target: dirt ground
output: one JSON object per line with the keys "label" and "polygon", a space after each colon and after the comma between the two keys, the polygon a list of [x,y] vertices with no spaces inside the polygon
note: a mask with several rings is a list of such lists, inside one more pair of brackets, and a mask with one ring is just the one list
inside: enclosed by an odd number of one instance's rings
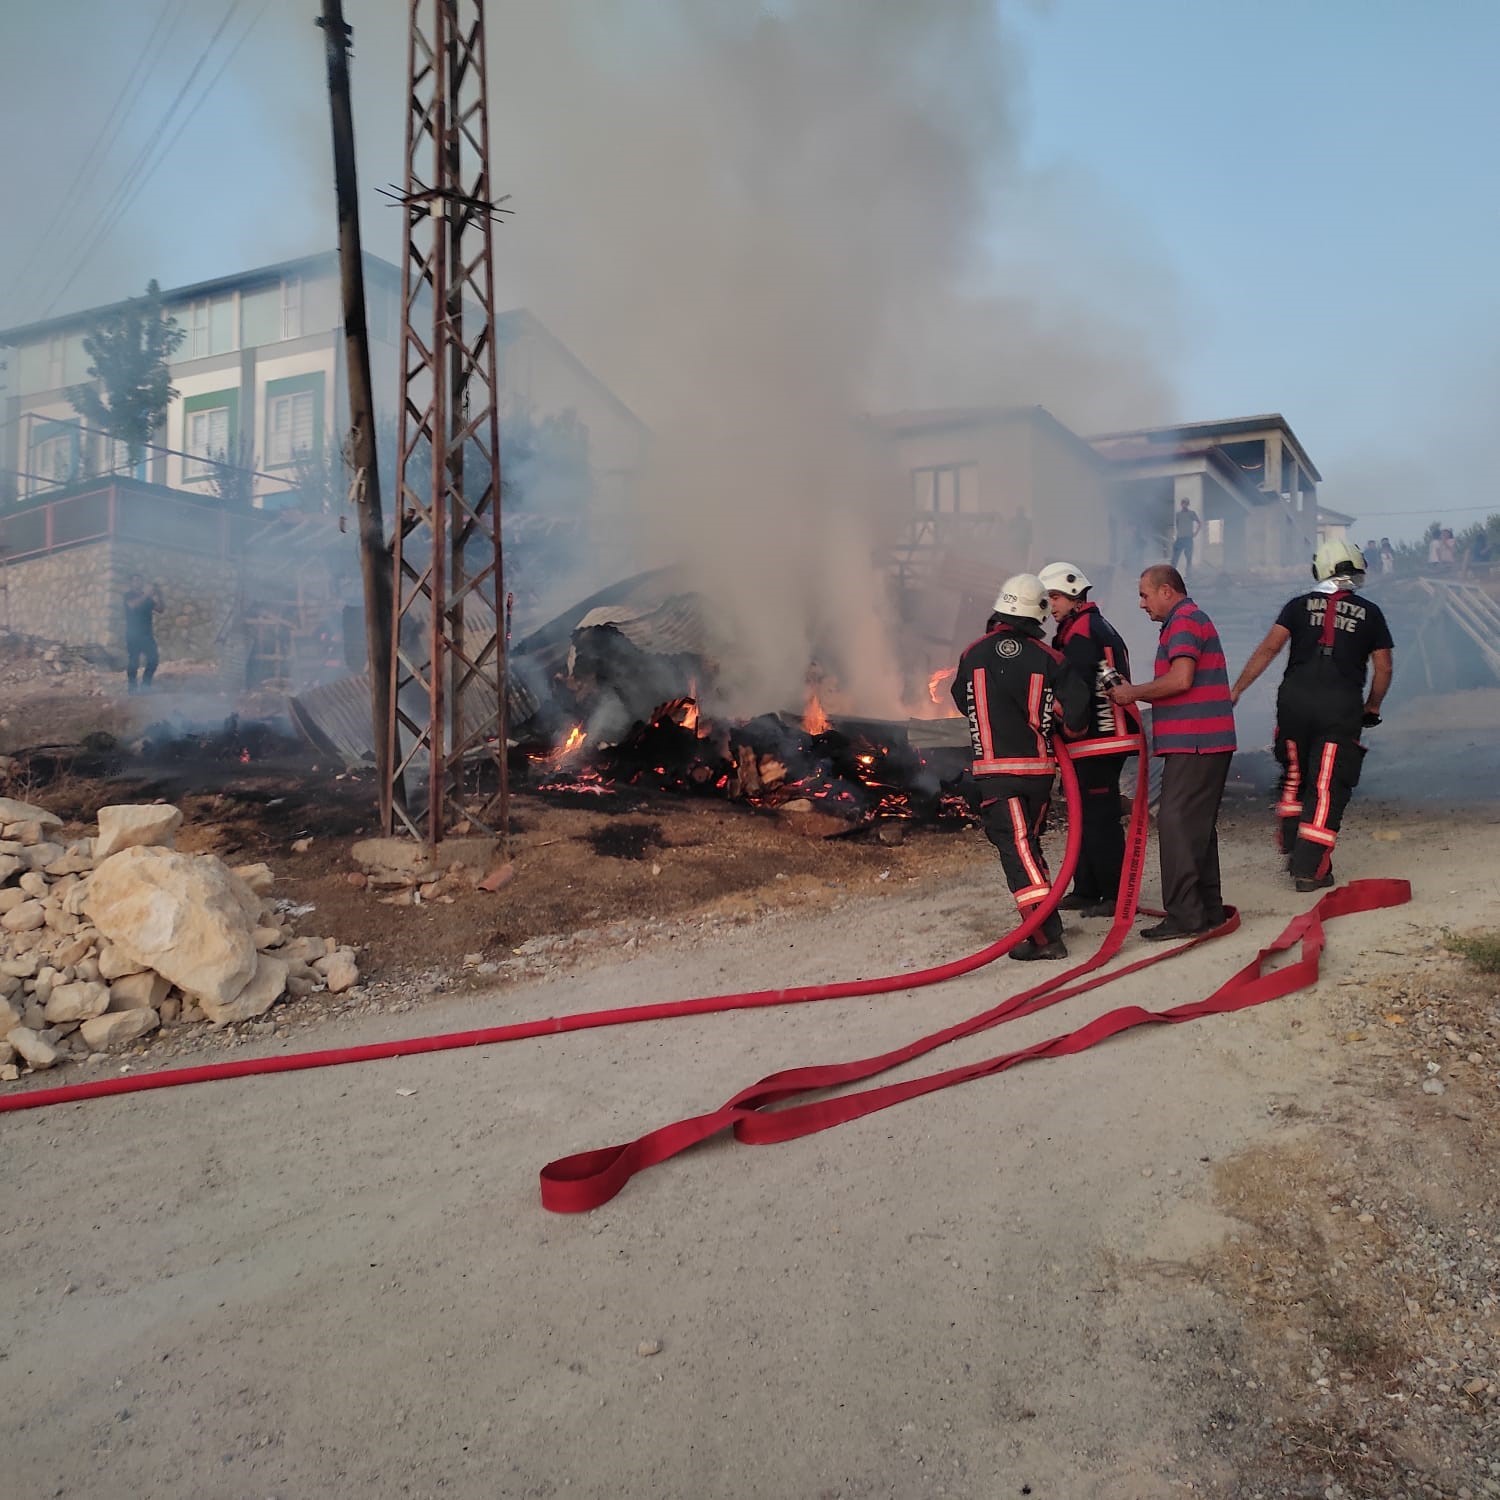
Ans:
{"label": "dirt ground", "polygon": [[[1445,949],[1443,932],[1497,926],[1496,793],[1471,760],[1500,722],[1494,699],[1470,695],[1398,712],[1381,731],[1339,855],[1341,876],[1405,875],[1413,903],[1332,923],[1319,985],[1250,1012],[1134,1034],[1083,1054],[934,1095],[824,1134],[762,1151],[719,1140],[653,1170],[593,1214],[555,1218],[538,1207],[536,1172],[545,1161],[704,1110],[779,1067],[869,1055],[989,1006],[1022,982],[1007,964],[928,990],[567,1035],[506,1046],[158,1092],[6,1117],[0,1275],[0,1454],[15,1494],[58,1497],[545,1496],[1052,1497],[1056,1500],[1500,1495],[1500,1028],[1494,986]],[[203,846],[267,856],[315,929],[358,943],[375,984],[343,1010],[309,1008],[287,1033],[231,1027],[219,1040],[244,1057],[468,1028],[522,1017],[908,969],[972,950],[1011,924],[991,854],[976,833],[916,834],[901,846],[810,838],[714,803],[644,804],[624,821],[660,830],[621,839],[618,816],[521,800],[512,885],[444,907],[390,908],[348,885],[345,843],[365,825],[364,787],[323,773],[303,786],[252,764],[181,801]],[[896,1074],[926,1072],[1027,1044],[1129,1001],[1156,1007],[1208,993],[1308,903],[1285,887],[1266,838],[1262,764],[1249,754],[1223,822],[1226,889],[1246,918],[1241,932]],[[37,795],[78,818],[117,792],[179,794],[158,770],[105,783],[63,774]],[[1068,940],[1082,957],[1105,926],[1073,921]],[[1437,717],[1452,759],[1430,754]]]}

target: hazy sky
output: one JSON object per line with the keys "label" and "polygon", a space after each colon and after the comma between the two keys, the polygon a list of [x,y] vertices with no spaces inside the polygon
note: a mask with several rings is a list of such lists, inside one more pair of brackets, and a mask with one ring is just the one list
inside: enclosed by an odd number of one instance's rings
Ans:
{"label": "hazy sky", "polygon": [[[1324,500],[1360,515],[1359,533],[1413,534],[1430,515],[1461,523],[1500,503],[1494,480],[1500,380],[1500,195],[1498,188],[1500,4],[1495,0],[1058,0],[1004,8],[985,61],[1004,88],[993,171],[1007,182],[987,203],[989,268],[970,269],[981,295],[1013,295],[1028,307],[1025,338],[1087,343],[1108,323],[1107,354],[1059,362],[1090,388],[1071,416],[1102,411],[1097,382],[1139,383],[1162,423],[1272,410],[1284,412],[1325,474]],[[316,0],[9,0],[0,10],[0,103],[6,138],[7,233],[0,237],[0,322],[12,324],[132,293],[151,275],[170,286],[333,245],[327,116]],[[634,75],[621,60],[680,48],[692,0],[490,0],[497,189],[515,188],[518,214],[501,239],[507,300],[529,300],[631,400],[628,322],[591,348],[589,295],[570,306],[564,269],[582,258],[576,212],[565,224],[542,210],[568,188],[578,142],[554,152],[554,141],[597,102],[537,21],[563,15],[611,62],[616,89]],[[374,191],[400,177],[404,5],[397,0],[345,0],[356,34],[354,73],[368,248],[394,257],[400,218]],[[217,80],[148,183],[117,193],[133,159],[173,139],[182,110],[150,141],[201,57],[186,105]],[[608,120],[590,121],[595,150],[650,202],[651,162],[638,160],[623,116],[617,139]],[[911,9],[892,0],[768,1],[767,9],[887,15]],[[142,86],[118,131],[103,128],[132,73]],[[1119,373],[1121,347],[1139,349],[1142,379]],[[587,247],[608,255],[611,227],[603,214]],[[973,5],[927,0],[934,18]],[[1025,398],[1013,379],[996,391]],[[945,80],[930,79],[938,109]]]}

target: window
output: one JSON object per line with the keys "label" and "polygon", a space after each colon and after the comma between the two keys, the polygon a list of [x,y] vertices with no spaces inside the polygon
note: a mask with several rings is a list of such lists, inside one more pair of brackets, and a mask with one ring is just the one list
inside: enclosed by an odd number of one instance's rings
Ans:
{"label": "window", "polygon": [[227,406],[194,410],[186,415],[185,449],[189,456],[184,460],[184,478],[201,478],[210,474],[214,467],[212,460],[222,459],[227,455],[229,444],[229,410]]}
{"label": "window", "polygon": [[311,389],[270,397],[267,410],[267,462],[272,465],[290,464],[301,454],[311,452],[315,443],[315,396]]}
{"label": "window", "polygon": [[190,315],[190,330],[187,342],[188,358],[203,358],[211,353],[210,324],[210,304],[206,299],[192,304]]}
{"label": "window", "polygon": [[299,277],[286,277],[281,282],[280,320],[280,338],[286,340],[300,338],[302,333],[302,283]]}
{"label": "window", "polygon": [[74,432],[63,432],[35,440],[31,446],[28,464],[28,493],[36,494],[69,482],[74,476],[77,454],[77,438]]}
{"label": "window", "polygon": [[916,469],[912,471],[914,505],[919,512],[949,514],[977,512],[979,505],[977,464],[968,463]]}
{"label": "window", "polygon": [[1207,521],[1206,530],[1207,545],[1222,545],[1224,540],[1224,520],[1220,518],[1212,518]]}

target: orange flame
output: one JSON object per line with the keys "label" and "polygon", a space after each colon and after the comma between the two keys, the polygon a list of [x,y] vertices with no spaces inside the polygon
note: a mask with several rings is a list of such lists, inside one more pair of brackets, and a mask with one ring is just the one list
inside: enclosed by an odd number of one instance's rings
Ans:
{"label": "orange flame", "polygon": [[534,760],[549,767],[555,768],[567,762],[583,745],[586,739],[586,733],[581,725],[574,725],[562,742],[543,754],[533,756]]}
{"label": "orange flame", "polygon": [[822,734],[830,728],[830,722],[824,712],[816,692],[809,689],[802,724],[803,729],[810,734]]}
{"label": "orange flame", "polygon": [[943,705],[944,701],[942,690],[956,675],[956,668],[936,670],[928,679],[928,691],[930,699],[934,704]]}
{"label": "orange flame", "polygon": [[684,703],[683,716],[681,722],[683,727],[696,731],[699,724],[699,709],[695,699],[690,698]]}

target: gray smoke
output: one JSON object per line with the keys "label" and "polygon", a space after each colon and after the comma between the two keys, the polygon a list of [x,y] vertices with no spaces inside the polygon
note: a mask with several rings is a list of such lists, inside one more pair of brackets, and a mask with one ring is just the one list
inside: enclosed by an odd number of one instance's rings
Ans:
{"label": "gray smoke", "polygon": [[[1130,218],[1098,186],[1024,163],[1024,80],[1002,0],[489,0],[493,192],[511,194],[516,214],[497,234],[501,304],[531,306],[651,427],[653,456],[631,524],[639,565],[685,560],[737,639],[730,706],[755,709],[797,702],[810,656],[819,655],[861,711],[894,711],[899,695],[885,578],[872,555],[909,496],[906,479],[878,449],[860,414],[931,406],[1040,403],[1083,432],[1166,418],[1176,299],[1153,254],[1133,252]],[[211,101],[200,120],[215,169],[184,175],[180,155],[120,229],[114,275],[107,254],[80,281],[68,306],[135,290],[152,273],[169,285],[332,244],[334,230],[316,4],[273,0],[225,83],[231,124]],[[367,249],[398,260],[400,219],[375,190],[402,177],[406,6],[398,0],[345,0],[355,33],[354,84]],[[123,8],[77,0],[73,9],[98,14],[118,68],[143,39],[116,24]],[[174,44],[190,53],[222,11],[214,5]],[[14,58],[46,27],[8,18]],[[98,60],[79,64],[85,74],[112,98]]]}
{"label": "gray smoke", "polygon": [[[815,1],[667,0],[651,7],[606,3],[490,7],[496,185],[513,192],[518,215],[500,237],[507,283],[641,413],[653,431],[654,469],[641,489],[641,563],[684,557],[731,623],[742,651],[731,695],[739,708],[797,701],[809,656],[819,652],[863,711],[893,711],[899,701],[885,584],[872,552],[907,488],[858,425],[860,412],[943,405],[1042,403],[1085,429],[1161,417],[1169,395],[1150,357],[1171,300],[1127,254],[1093,264],[1078,247],[1056,252],[1060,200],[1097,245],[1110,237],[1088,213],[1088,193],[1031,177],[1020,163],[1017,65],[1000,10],[982,0],[885,0],[858,6]],[[1123,326],[1109,310],[1109,296],[1127,285],[1142,326]]]}

